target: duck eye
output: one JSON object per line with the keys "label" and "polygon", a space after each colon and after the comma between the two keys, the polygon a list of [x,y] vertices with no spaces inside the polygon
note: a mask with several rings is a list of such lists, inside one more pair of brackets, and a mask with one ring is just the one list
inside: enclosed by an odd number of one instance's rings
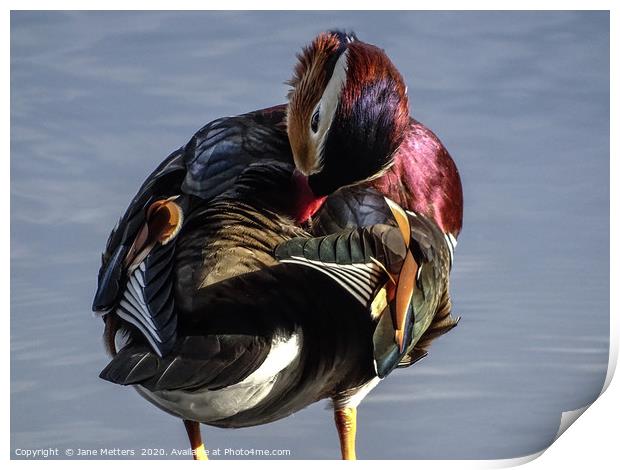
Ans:
{"label": "duck eye", "polygon": [[314,134],[318,131],[319,117],[319,112],[320,108],[319,106],[312,116],[311,121],[311,129]]}

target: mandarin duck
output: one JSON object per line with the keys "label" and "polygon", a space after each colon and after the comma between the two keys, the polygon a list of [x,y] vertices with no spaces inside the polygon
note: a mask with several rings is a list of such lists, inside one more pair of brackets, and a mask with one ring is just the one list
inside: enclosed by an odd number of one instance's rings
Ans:
{"label": "mandarin duck", "polygon": [[[436,136],[408,117],[406,92],[402,79],[383,51],[359,41],[353,35],[338,32],[319,35],[299,57],[287,105],[214,121],[199,131],[187,145],[170,155],[146,180],[110,237],[104,253],[93,309],[104,317],[106,343],[114,358],[100,376],[117,383],[135,385],[139,393],[159,407],[183,419],[196,457],[205,457],[198,422],[227,427],[251,426],[276,420],[323,398],[333,398],[343,458],[354,458],[355,406],[374,385],[396,367],[409,365],[422,356],[429,341],[456,324],[449,314],[448,278],[454,244],[462,218],[462,196],[456,167]],[[354,187],[344,188],[329,197],[318,214],[310,218],[329,194],[341,187],[368,180]],[[335,337],[319,335],[329,326]],[[426,180],[416,172],[416,164],[426,172]]]}

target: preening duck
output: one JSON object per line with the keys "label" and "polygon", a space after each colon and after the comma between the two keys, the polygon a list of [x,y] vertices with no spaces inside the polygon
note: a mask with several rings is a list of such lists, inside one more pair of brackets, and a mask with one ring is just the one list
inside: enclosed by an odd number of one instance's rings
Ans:
{"label": "preening duck", "polygon": [[[105,318],[105,338],[113,359],[100,376],[116,383],[135,385],[139,393],[161,408],[183,419],[196,457],[204,457],[198,422],[225,427],[252,426],[277,420],[322,398],[332,398],[344,458],[354,458],[355,408],[364,395],[395,367],[409,365],[421,356],[431,339],[456,324],[449,314],[448,278],[454,241],[462,220],[462,198],[457,169],[438,139],[417,122],[409,120],[404,82],[384,53],[349,34],[336,32],[319,35],[299,56],[288,104],[210,123],[160,165],[145,181],[109,239],[103,257],[93,309]],[[365,180],[370,182],[341,190],[328,197],[319,213],[310,218],[333,190]],[[425,177],[415,171],[417,165],[424,169]]]}
{"label": "preening duck", "polygon": [[[225,191],[248,166],[266,159],[289,163],[294,161],[300,175],[294,195],[288,195],[294,205],[292,215],[301,223],[319,208],[326,195],[341,187],[375,177],[387,168],[404,138],[408,122],[408,103],[404,81],[383,50],[357,40],[354,34],[335,31],[320,34],[299,54],[291,84],[288,104],[265,109],[232,118],[217,119],[200,129],[185,146],[172,153],[145,181],[109,238],[103,255],[97,292],[93,304],[93,310],[105,314],[115,307],[121,295],[128,269],[146,257],[155,243],[168,243],[181,225],[183,212],[188,210],[193,200],[208,201]],[[167,218],[167,214],[177,214],[171,224],[174,228],[159,241],[153,230],[147,233],[148,217]],[[156,209],[150,206],[160,200]]]}

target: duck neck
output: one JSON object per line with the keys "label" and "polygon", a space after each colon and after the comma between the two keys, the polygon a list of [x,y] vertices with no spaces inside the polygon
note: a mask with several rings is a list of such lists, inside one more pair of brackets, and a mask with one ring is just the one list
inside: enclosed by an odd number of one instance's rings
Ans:
{"label": "duck neck", "polygon": [[453,160],[441,142],[430,130],[420,123],[412,119],[406,137],[396,153],[392,167],[383,175],[372,183],[377,190],[408,210],[420,213],[434,220],[444,233],[451,233],[456,237],[461,231],[463,211],[463,200],[460,176]]}

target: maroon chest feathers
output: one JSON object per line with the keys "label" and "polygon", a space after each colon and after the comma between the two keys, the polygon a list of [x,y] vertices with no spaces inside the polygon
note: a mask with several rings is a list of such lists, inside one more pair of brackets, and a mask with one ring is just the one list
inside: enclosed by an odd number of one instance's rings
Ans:
{"label": "maroon chest feathers", "polygon": [[412,119],[408,133],[396,154],[393,166],[381,177],[372,183],[377,190],[406,209],[421,213],[434,219],[443,231],[457,236],[461,230],[463,214],[463,198],[460,177],[454,162],[441,142],[430,130],[420,123]]}

